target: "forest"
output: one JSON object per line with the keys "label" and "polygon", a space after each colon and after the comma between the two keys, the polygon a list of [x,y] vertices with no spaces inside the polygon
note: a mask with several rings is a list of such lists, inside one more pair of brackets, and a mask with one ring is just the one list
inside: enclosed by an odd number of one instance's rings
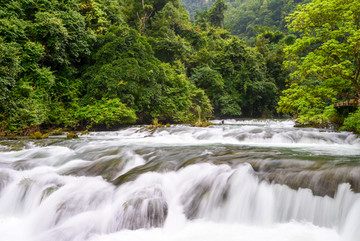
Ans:
{"label": "forest", "polygon": [[[209,0],[101,0],[1,0],[0,5],[0,134],[5,135],[13,133],[27,135],[35,131],[57,128],[79,130],[117,127],[125,124],[140,123],[150,123],[154,120],[164,123],[192,123],[213,118],[258,118],[295,117],[301,125],[324,127],[331,126],[360,133],[360,110],[356,107],[360,94],[360,26],[360,3],[356,0],[312,0]],[[334,108],[334,104],[340,101],[353,101],[354,106],[343,108]]]}

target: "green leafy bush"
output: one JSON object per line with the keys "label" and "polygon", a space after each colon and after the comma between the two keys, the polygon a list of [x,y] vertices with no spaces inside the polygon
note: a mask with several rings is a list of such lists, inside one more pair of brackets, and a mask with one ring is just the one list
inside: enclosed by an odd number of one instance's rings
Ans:
{"label": "green leafy bush", "polygon": [[46,134],[42,134],[41,132],[37,131],[38,132],[31,133],[30,136],[31,138],[36,139],[43,139],[48,138],[48,135]]}
{"label": "green leafy bush", "polygon": [[360,134],[360,108],[358,108],[356,112],[350,113],[348,117],[344,119],[344,126],[340,129],[343,130],[352,131],[358,134]]}
{"label": "green leafy bush", "polygon": [[79,108],[75,114],[75,118],[89,127],[100,125],[105,125],[108,127],[115,125],[122,124],[135,123],[136,119],[135,111],[125,105],[126,104],[121,103],[119,99],[106,99],[104,98],[98,101],[91,105],[87,105]]}
{"label": "green leafy bush", "polygon": [[75,133],[67,133],[66,138],[67,139],[79,139],[79,136]]}

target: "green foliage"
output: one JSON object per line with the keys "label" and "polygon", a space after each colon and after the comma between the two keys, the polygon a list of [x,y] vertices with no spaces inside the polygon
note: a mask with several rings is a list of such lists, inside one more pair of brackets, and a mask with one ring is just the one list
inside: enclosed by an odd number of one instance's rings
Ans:
{"label": "green foliage", "polygon": [[184,73],[183,66],[172,66],[169,64],[162,64],[164,69],[166,77],[166,87],[164,95],[162,102],[162,106],[159,118],[169,121],[176,122],[191,122],[195,120],[197,115],[197,106],[201,106],[200,107],[203,113],[209,117],[212,115],[212,107],[209,98],[205,95],[204,91],[199,89],[192,84],[188,79]]}
{"label": "green foliage", "polygon": [[198,127],[207,127],[212,125],[216,125],[210,122],[204,122],[198,121],[196,122],[191,126]]}
{"label": "green foliage", "polygon": [[102,46],[95,55],[95,64],[90,67],[84,76],[87,90],[87,95],[89,99],[94,98],[98,100],[102,98],[120,98],[122,102],[126,104],[131,108],[135,109],[142,119],[149,119],[156,114],[159,105],[160,105],[163,88],[162,84],[165,80],[165,76],[160,65],[160,61],[156,59],[150,46],[145,37],[140,36],[135,30],[128,28],[123,28],[117,27],[109,30],[102,40]]}
{"label": "green foliage", "polygon": [[211,117],[213,108],[212,107],[210,101],[203,90],[199,89],[197,89],[193,87],[191,92],[190,95],[190,99],[192,103],[191,110],[191,112],[195,115],[196,112],[199,120],[204,120]]}
{"label": "green foliage", "polygon": [[85,23],[87,27],[93,31],[98,34],[103,34],[110,25],[113,24],[123,23],[123,18],[120,5],[122,1],[118,0],[85,0],[80,2],[79,7],[79,13],[85,17]]}
{"label": "green foliage", "polygon": [[[293,14],[289,16],[290,28],[294,31],[299,31],[303,33],[303,37],[297,40],[294,45],[288,47],[286,50],[291,60],[286,64],[297,69],[292,76],[302,81],[309,79],[321,79],[323,85],[336,90],[339,94],[350,91],[357,95],[360,95],[359,80],[359,76],[358,72],[360,68],[359,57],[358,58],[359,51],[357,47],[360,43],[358,21],[360,14],[360,3],[357,1],[347,1],[334,0],[326,2],[318,1],[303,6]],[[297,55],[305,52],[305,56],[300,57]],[[310,48],[312,51],[306,53]]]}
{"label": "green foliage", "polygon": [[209,9],[208,13],[209,21],[212,26],[219,27],[223,27],[224,21],[224,13],[227,8],[227,6],[225,2],[225,0],[215,0],[215,2],[213,6]]}
{"label": "green foliage", "polygon": [[[89,68],[84,80],[87,85],[87,93],[89,99],[111,98],[116,97],[136,111],[137,115],[141,121],[148,121],[155,117],[165,120],[180,121],[188,121],[192,119],[192,103],[198,99],[192,97],[196,91],[190,84],[185,75],[176,72],[170,65],[162,64],[155,56],[153,51],[146,38],[131,28],[126,28],[119,27],[109,29],[108,33],[102,39],[102,46],[95,55],[95,64]],[[199,99],[207,101],[206,95]],[[206,103],[204,108],[209,108]]]}
{"label": "green foliage", "polygon": [[32,33],[36,36],[36,41],[43,42],[47,42],[46,48],[47,56],[47,60],[52,64],[67,64],[66,51],[66,44],[68,40],[68,33],[67,28],[63,25],[63,21],[57,13],[41,12],[36,12],[35,16]]}
{"label": "green foliage", "polygon": [[38,131],[30,134],[30,138],[35,139],[44,139],[48,138],[48,135],[46,134],[42,134],[42,133]]}
{"label": "green foliage", "polygon": [[194,73],[192,74],[191,79],[195,84],[197,86],[205,91],[207,95],[213,102],[213,106],[218,106],[218,104],[214,101],[217,99],[223,94],[224,90],[224,81],[220,73],[208,67],[200,67],[202,68],[197,68],[193,69]]}
{"label": "green foliage", "polygon": [[357,111],[354,112],[349,114],[349,115],[344,121],[344,126],[340,129],[343,130],[352,131],[358,134],[360,134],[360,108],[358,108]]}
{"label": "green foliage", "polygon": [[154,118],[152,121],[152,125],[146,126],[147,129],[152,130],[156,130],[158,128],[165,127],[165,125],[164,125],[160,123],[159,123],[157,118]]}
{"label": "green foliage", "polygon": [[329,120],[322,115],[324,110],[327,105],[331,101],[333,94],[329,89],[319,86],[309,85],[311,86],[299,85],[295,83],[290,86],[291,87],[284,91],[280,99],[279,104],[279,110],[285,113],[289,113],[298,116],[298,121],[302,124],[307,123],[305,124],[321,125]]}
{"label": "green foliage", "polygon": [[153,17],[152,22],[150,34],[153,38],[151,38],[152,46],[156,57],[160,60],[164,62],[173,62],[178,59],[184,60],[184,56],[188,55],[190,48],[189,44],[183,39],[177,34],[179,34],[190,25],[190,21],[189,16],[185,9],[177,2],[174,3],[170,1],[164,6],[162,10],[155,14],[154,19]]}
{"label": "green foliage", "polygon": [[297,39],[294,44],[286,47],[285,52],[289,59],[285,63],[286,67],[293,70],[291,77],[291,85],[289,89],[284,91],[279,104],[279,111],[289,113],[298,114],[299,121],[303,123],[307,122],[317,124],[326,123],[327,119],[325,115],[327,106],[331,106],[337,101],[349,98],[360,99],[360,79],[359,75],[360,71],[359,52],[360,39],[359,31],[360,5],[359,1],[347,1],[339,0],[323,1],[316,0],[306,5],[302,5],[297,11],[288,17],[289,27],[292,31],[298,31],[302,33],[302,37]]}
{"label": "green foliage", "polygon": [[225,14],[225,26],[230,29],[232,33],[240,37],[250,44],[254,44],[257,35],[261,30],[262,27],[266,27],[271,28],[272,31],[279,31],[287,33],[285,16],[294,11],[299,4],[304,3],[311,2],[311,0],[230,0],[228,2],[228,9]]}
{"label": "green foliage", "polygon": [[67,139],[77,139],[80,137],[75,133],[67,133],[66,138]]}
{"label": "green foliage", "polygon": [[136,120],[136,116],[134,111],[122,103],[121,103],[119,99],[106,99],[104,98],[92,105],[88,105],[81,107],[76,111],[75,118],[77,120],[89,128],[94,126],[105,125],[108,127],[121,124],[134,123]]}
{"label": "green foliage", "polygon": [[0,109],[2,113],[7,107],[10,97],[11,93],[11,89],[15,86],[16,82],[16,78],[19,72],[20,56],[20,48],[14,43],[6,43],[0,36]]}
{"label": "green foliage", "polygon": [[187,11],[179,0],[144,0],[140,1],[122,0],[21,0],[12,1],[7,0],[0,2],[0,129],[20,133],[30,133],[43,128],[51,129],[60,127],[78,129],[115,126],[128,123],[147,123],[156,118],[161,122],[186,122],[193,123],[197,120],[202,123],[215,114],[218,117],[231,117],[243,115],[251,117],[270,115],[278,98],[279,90],[283,88],[285,75],[281,72],[283,56],[282,48],[284,35],[279,32],[263,31],[255,48],[249,48],[237,37],[231,36],[230,32],[222,28],[224,22],[226,5],[224,0],[217,0],[209,10],[197,14],[197,20],[192,22]]}
{"label": "green foliage", "polygon": [[195,19],[196,18],[196,14],[200,11],[201,12],[207,9],[209,9],[214,2],[216,0],[207,0],[209,1],[203,0],[181,0],[188,12],[189,12],[191,19]]}
{"label": "green foliage", "polygon": [[[15,1],[1,2],[0,7],[0,53],[0,125],[4,128],[11,131],[22,131],[32,126],[47,125],[55,125],[72,126],[76,123],[69,111],[76,100],[83,83],[79,84],[77,76],[81,70],[79,66],[81,62],[87,59],[90,54],[90,47],[97,31],[98,25],[86,23],[87,12],[81,11],[81,5],[87,3],[76,0],[69,0],[65,2],[57,0],[44,0],[40,1],[19,0]],[[100,4],[112,16],[110,12],[115,10],[113,5],[104,7]],[[108,19],[108,23],[116,21]],[[93,24],[97,21],[90,20]],[[115,13],[121,13],[117,9]]]}

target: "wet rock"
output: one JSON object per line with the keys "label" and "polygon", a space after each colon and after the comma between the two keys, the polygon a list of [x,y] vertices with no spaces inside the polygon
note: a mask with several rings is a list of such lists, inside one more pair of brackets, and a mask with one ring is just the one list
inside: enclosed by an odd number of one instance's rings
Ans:
{"label": "wet rock", "polygon": [[35,180],[34,180],[30,178],[23,178],[18,184],[18,185],[21,189],[20,199],[21,201],[25,201],[26,198],[32,187],[35,183]]}
{"label": "wet rock", "polygon": [[358,174],[360,171],[360,167],[322,167],[319,169],[311,170],[311,168],[303,170],[296,170],[286,169],[281,171],[277,170],[266,173],[259,174],[260,180],[265,180],[271,183],[283,184],[288,186],[293,189],[306,188],[311,189],[314,195],[319,196],[325,196],[334,197],[338,189],[338,186],[343,183],[349,183],[351,187],[354,192],[359,193],[360,191],[360,178]]}
{"label": "wet rock", "polygon": [[67,133],[66,138],[67,139],[79,139],[79,136],[75,133],[69,133],[71,132]]}
{"label": "wet rock", "polygon": [[34,169],[32,168],[36,167],[36,164],[31,159],[29,160],[19,160],[15,161],[12,165],[14,169],[14,170],[18,170],[20,171]]}
{"label": "wet rock", "polygon": [[133,230],[143,228],[162,227],[164,224],[168,214],[168,205],[165,199],[161,190],[157,188],[151,188],[136,192],[122,205],[122,210],[118,216],[118,221],[119,229],[129,229]]}
{"label": "wet rock", "polygon": [[1,192],[6,186],[9,182],[10,180],[10,176],[6,173],[0,173],[0,194]]}
{"label": "wet rock", "polygon": [[43,190],[41,197],[41,201],[42,201],[52,194],[54,192],[60,188],[62,186],[59,184],[54,185],[56,184],[52,185]]}
{"label": "wet rock", "polygon": [[199,184],[193,186],[188,192],[184,194],[182,198],[182,202],[184,207],[184,212],[187,218],[191,220],[194,219],[198,216],[199,209],[202,201],[207,197],[211,188],[211,183],[197,183]]}
{"label": "wet rock", "polygon": [[162,172],[175,170],[176,166],[176,163],[169,161],[165,162],[157,160],[153,160],[148,162],[144,165],[138,166],[130,170],[122,175],[118,177],[114,180],[111,182],[115,185],[118,186],[129,181],[133,181],[134,180],[140,175],[144,173],[151,172]]}
{"label": "wet rock", "polygon": [[44,134],[38,131],[37,132],[31,133],[30,134],[30,138],[35,139],[44,139],[48,138],[49,135],[48,134]]}
{"label": "wet rock", "polygon": [[87,176],[101,176],[105,179],[110,181],[114,178],[116,177],[117,173],[121,171],[124,167],[125,163],[122,157],[114,156],[110,156],[108,157],[104,157],[99,160],[95,161],[94,161],[87,166],[83,167],[77,167],[65,173],[66,175]]}
{"label": "wet rock", "polygon": [[216,176],[213,179],[209,180],[204,180],[198,183],[193,186],[182,196],[181,200],[184,208],[184,212],[186,217],[191,220],[197,218],[202,215],[200,213],[202,204],[206,205],[209,201],[211,203],[210,206],[220,206],[227,200],[229,188],[229,181],[231,177],[230,175],[226,182],[220,182],[225,184],[220,186],[215,184]]}

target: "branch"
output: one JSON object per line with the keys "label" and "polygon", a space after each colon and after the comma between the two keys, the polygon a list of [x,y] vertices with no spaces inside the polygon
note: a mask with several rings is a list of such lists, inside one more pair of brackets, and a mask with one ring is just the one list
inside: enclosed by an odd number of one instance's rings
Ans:
{"label": "branch", "polygon": [[356,48],[355,57],[357,67],[356,68],[355,76],[352,82],[353,82],[354,85],[357,92],[359,99],[360,97],[360,88],[359,83],[360,67],[360,62],[358,52]]}

